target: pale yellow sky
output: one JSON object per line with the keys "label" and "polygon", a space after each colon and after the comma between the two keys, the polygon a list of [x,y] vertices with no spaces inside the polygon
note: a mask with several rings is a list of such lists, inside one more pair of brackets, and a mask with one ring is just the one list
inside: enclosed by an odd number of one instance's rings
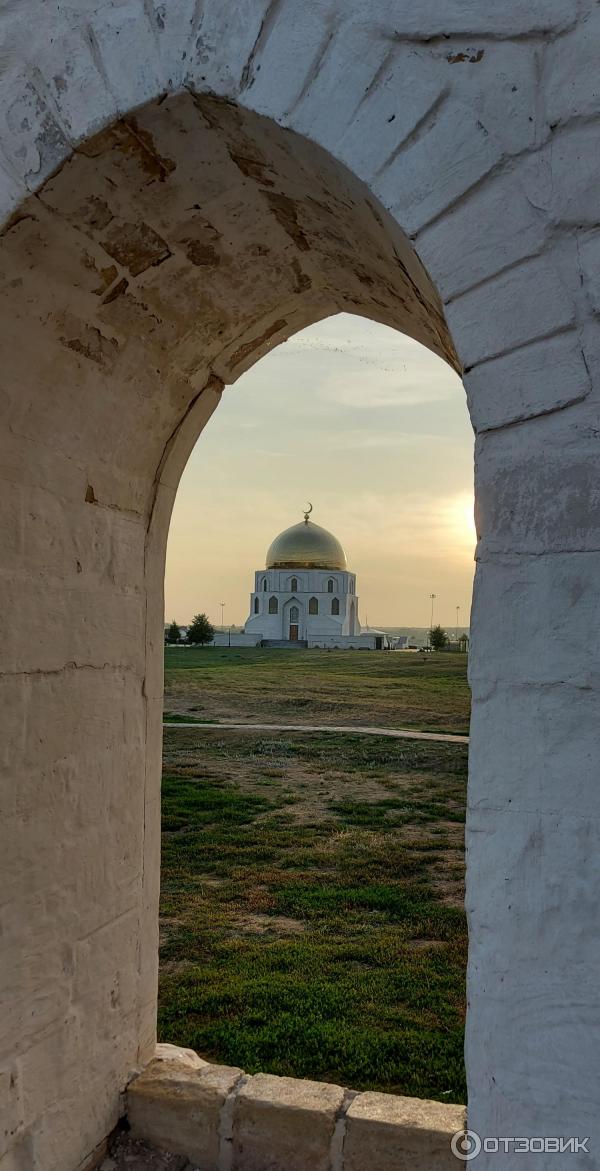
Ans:
{"label": "pale yellow sky", "polygon": [[220,601],[225,601],[225,623],[242,624],[247,618],[254,571],[263,566],[267,547],[278,532],[300,520],[307,501],[313,501],[313,521],[334,532],[345,548],[349,566],[357,574],[361,622],[387,626],[427,626],[430,619],[429,594],[436,593],[435,620],[453,628],[459,604],[461,625],[468,625],[473,573],[474,532],[472,519],[473,439],[461,380],[439,358],[395,330],[344,313],[306,329],[270,353],[223,394],[222,402],[200,438],[182,477],[170,529],[165,586],[167,619],[184,624],[198,611],[205,611],[216,625],[221,623]]}

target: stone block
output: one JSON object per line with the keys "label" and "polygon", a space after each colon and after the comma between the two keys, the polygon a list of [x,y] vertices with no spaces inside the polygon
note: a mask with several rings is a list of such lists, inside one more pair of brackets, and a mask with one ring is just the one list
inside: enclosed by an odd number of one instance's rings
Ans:
{"label": "stone block", "polygon": [[[473,811],[492,819],[494,810],[504,807],[508,810],[533,809],[551,818],[579,818],[582,825],[592,814],[597,788],[597,762],[600,751],[600,740],[597,716],[597,682],[581,684],[582,671],[576,666],[563,638],[559,640],[556,668],[537,670],[533,660],[539,649],[541,638],[536,632],[531,649],[513,638],[499,665],[499,670],[506,668],[506,685],[496,689],[490,673],[484,667],[473,676],[473,716],[469,753],[472,776],[480,777],[485,767],[485,789],[470,799]],[[504,591],[493,608],[493,633],[498,629],[498,621],[510,622],[505,586],[507,573],[502,576],[486,565],[485,571],[490,583],[481,597],[489,600],[495,582],[499,581]],[[480,656],[488,654],[493,635],[479,638]],[[539,559],[550,583],[553,572],[552,559]],[[565,666],[566,683],[550,677],[557,674],[561,659]],[[523,608],[527,599],[535,600],[535,590],[531,586],[523,598]],[[526,734],[519,735],[524,709],[527,713]],[[478,902],[477,884],[472,887],[471,906]],[[550,650],[543,657],[543,666],[548,666],[552,655]],[[585,556],[597,568],[598,554]],[[592,658],[596,647],[590,647],[587,654],[588,663]],[[517,629],[523,630],[521,614],[517,618]],[[530,563],[520,572],[525,576]],[[551,648],[554,640],[551,636],[547,640]],[[544,623],[541,613],[538,628]]]}
{"label": "stone block", "polygon": [[[156,30],[150,23],[146,6],[142,0],[126,0],[122,5],[98,8],[91,20],[90,26],[97,51],[97,60],[115,97],[119,112],[127,113],[160,94],[164,84],[159,59]],[[131,48],[135,43],[136,53],[132,56]]]}
{"label": "stone block", "polygon": [[550,44],[546,48],[542,81],[542,91],[545,98],[547,120],[552,125],[573,117],[594,115],[600,111],[600,86],[598,76],[598,44],[600,37],[600,13],[596,6],[594,11],[571,32]]}
{"label": "stone block", "polygon": [[[477,652],[471,661],[469,678],[474,695],[487,695],[493,677],[500,676],[504,685],[554,686],[561,683],[587,690],[600,688],[600,664],[595,641],[590,632],[600,630],[600,592],[597,585],[600,573],[600,552],[579,553],[576,557],[554,552],[551,557],[503,556],[479,563],[474,592],[472,622],[477,633],[474,641]],[[501,626],[505,633],[499,641],[496,631]],[[586,725],[582,721],[582,737]]]}
{"label": "stone block", "polygon": [[576,403],[587,396],[591,388],[591,382],[578,335],[575,331],[569,331],[518,349],[511,353],[476,366],[463,376],[472,424],[476,431],[498,428]]}
{"label": "stone block", "polygon": [[44,69],[48,89],[60,114],[63,125],[68,132],[71,141],[76,142],[96,132],[117,115],[116,102],[107,83],[107,78],[97,67],[90,42],[79,29],[70,29],[66,20],[58,35],[48,38],[45,52]]}
{"label": "stone block", "polygon": [[0,162],[0,227],[8,220],[23,199],[29,194],[24,182],[18,180],[14,172],[6,165]]}
{"label": "stone block", "polygon": [[54,112],[37,89],[29,79],[7,77],[0,92],[5,125],[2,136],[4,154],[17,175],[29,190],[36,190],[47,177],[68,157],[71,147],[64,130]]}
{"label": "stone block", "polygon": [[373,189],[383,203],[396,217],[400,225],[409,235],[413,235],[457,200],[472,186],[491,170],[502,154],[502,149],[467,107],[454,103],[446,103],[440,110],[429,130],[421,134],[416,141],[408,144],[373,182]]}
{"label": "stone block", "polygon": [[442,65],[449,75],[452,88],[452,100],[463,102],[509,155],[519,153],[539,143],[540,127],[538,112],[539,94],[540,47],[533,41],[520,42],[454,38],[450,45],[446,42],[434,50],[438,71]]}
{"label": "stone block", "polygon": [[233,1171],[307,1171],[330,1171],[330,1148],[337,1116],[344,1102],[344,1091],[340,1087],[323,1083],[258,1074],[248,1079],[239,1092],[235,1105],[233,1139]]}
{"label": "stone block", "polygon": [[285,122],[317,76],[333,39],[336,20],[334,0],[319,0],[318,4],[303,5],[300,9],[295,0],[278,0],[276,20],[266,19],[254,53],[244,71],[241,84],[244,104],[279,121]]}
{"label": "stone block", "polygon": [[578,242],[578,253],[581,272],[587,297],[594,314],[600,314],[600,230],[580,235]]}
{"label": "stone block", "polygon": [[32,1143],[30,1135],[17,1140],[15,1144],[8,1149],[5,1154],[0,1155],[0,1171],[32,1171],[33,1163]]}
{"label": "stone block", "polygon": [[600,547],[600,483],[595,473],[597,442],[597,411],[586,403],[575,405],[569,412],[541,416],[521,426],[479,435],[476,444],[476,517],[479,537],[478,556],[481,560],[494,554],[557,553],[594,551]]}
{"label": "stone block", "polygon": [[206,1068],[209,1064],[198,1055],[194,1050],[180,1046],[167,1043],[158,1043],[155,1048],[154,1060],[161,1062],[174,1062],[180,1065],[188,1066],[191,1069],[199,1069]]}
{"label": "stone block", "polygon": [[549,142],[543,149],[528,157],[521,165],[519,174],[527,197],[535,207],[545,212],[553,223],[580,227],[585,226],[596,227],[598,222],[598,198],[597,158],[600,152],[600,122],[595,121],[563,128],[552,134]]}
{"label": "stone block", "polygon": [[446,315],[454,343],[464,366],[468,368],[487,359],[498,356],[526,343],[559,331],[572,324],[575,317],[574,296],[570,289],[566,287],[553,264],[546,258],[530,259],[455,299],[447,306]]}
{"label": "stone block", "polygon": [[[184,82],[189,66],[190,56],[193,52],[201,18],[197,0],[171,0],[167,3],[163,0],[150,0],[148,7],[150,24],[153,29],[160,59],[160,67],[165,89],[177,91]],[[202,14],[208,10],[208,4],[202,8]]]}
{"label": "stone block", "polygon": [[418,234],[416,244],[419,255],[430,273],[443,300],[453,298],[511,265],[530,256],[542,248],[545,235],[545,218],[526,198],[513,173],[492,176],[444,214],[438,221]]}
{"label": "stone block", "polygon": [[[525,5],[518,0],[510,0],[491,6],[483,5],[477,0],[448,0],[442,5],[436,0],[422,0],[418,5],[409,0],[378,0],[376,11],[378,27],[391,31],[399,38],[422,39],[477,33],[509,37],[530,33],[551,33],[570,27],[577,18],[576,0],[533,0]],[[350,10],[365,9],[360,0],[351,0]]]}
{"label": "stone block", "polygon": [[[344,21],[339,27],[318,73],[297,105],[294,116],[294,129],[315,140],[338,157],[345,158],[345,153],[341,146],[345,133],[352,125],[360,106],[376,82],[382,68],[382,47],[380,39],[365,22],[362,13],[356,20]],[[356,149],[356,144],[351,128],[347,145],[349,150]],[[340,101],[340,76],[344,84],[344,101]]]}
{"label": "stone block", "polygon": [[236,1068],[214,1065],[191,1068],[188,1061],[183,1062],[158,1060],[152,1061],[142,1074],[131,1083],[127,1091],[128,1118],[133,1135],[177,1154],[182,1154],[205,1171],[219,1171],[220,1121],[222,1107],[242,1075],[242,1071]]}
{"label": "stone block", "polygon": [[[590,1002],[580,1017],[587,995],[582,993],[576,973],[577,969],[592,974],[600,962],[600,936],[588,928],[597,907],[596,889],[600,876],[600,821],[598,817],[597,784],[588,789],[589,814],[585,817],[558,810],[543,812],[531,807],[529,787],[526,780],[521,798],[491,807],[487,801],[470,805],[466,829],[472,843],[477,842],[467,886],[466,907],[471,920],[470,936],[474,951],[469,963],[492,964],[493,976],[487,990],[494,1000],[503,998],[503,982],[512,974],[513,987],[522,985],[514,1007],[523,1024],[529,1012],[537,1018],[531,1034],[531,1045],[536,1048],[537,1026],[551,1036],[559,1024],[546,1003],[544,1011],[536,1000],[542,985],[563,979],[576,981],[577,995],[575,1002],[563,994],[561,1003],[575,1027],[590,1023]],[[547,1088],[565,1093],[567,1086],[556,1071]],[[499,1065],[504,1077],[510,1066],[505,1054]],[[540,1069],[532,1082],[541,1096]],[[473,916],[478,921],[477,940],[473,939]],[[585,1068],[597,1068],[597,1058]],[[557,1129],[553,1133],[581,1133]],[[513,1017],[505,1026],[512,1029]],[[486,987],[482,977],[478,988]],[[565,688],[562,701],[568,700]]]}
{"label": "stone block", "polygon": [[199,91],[207,90],[222,96],[232,96],[251,79],[253,53],[270,7],[269,0],[240,0],[234,6],[223,4],[221,0],[209,0],[203,5],[201,21],[188,49],[185,78],[187,83]]}
{"label": "stone block", "polygon": [[438,64],[425,52],[411,51],[404,49],[395,54],[379,80],[369,91],[360,106],[347,131],[335,148],[335,155],[367,182],[388,162],[404,141],[438,101],[448,83]]}
{"label": "stone block", "polygon": [[343,1163],[344,1171],[363,1171],[367,1168],[375,1168],[379,1171],[412,1171],[416,1167],[432,1171],[455,1171],[459,1164],[452,1154],[450,1143],[452,1136],[463,1129],[465,1118],[465,1108],[461,1106],[366,1091],[355,1098],[347,1112]]}

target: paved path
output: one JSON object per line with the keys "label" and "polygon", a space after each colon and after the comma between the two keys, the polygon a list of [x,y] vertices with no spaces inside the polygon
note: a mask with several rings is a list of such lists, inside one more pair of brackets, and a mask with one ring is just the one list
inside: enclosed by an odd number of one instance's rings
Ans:
{"label": "paved path", "polygon": [[241,723],[232,721],[210,722],[173,722],[165,721],[163,727],[170,728],[225,729],[300,732],[323,732],[366,735],[375,735],[393,738],[463,744],[469,744],[469,737],[465,735],[428,732],[404,729],[397,729],[355,725],[351,726],[250,723]]}

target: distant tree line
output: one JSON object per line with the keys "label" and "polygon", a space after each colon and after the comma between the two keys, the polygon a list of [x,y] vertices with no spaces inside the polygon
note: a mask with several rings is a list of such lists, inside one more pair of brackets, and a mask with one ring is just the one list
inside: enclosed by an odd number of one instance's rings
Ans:
{"label": "distant tree line", "polygon": [[[441,651],[449,647],[451,641],[447,633],[440,625],[436,625],[429,630],[428,635],[429,645],[433,651]],[[468,645],[468,639],[467,635],[463,633],[458,640],[458,647],[461,652],[466,652]]]}
{"label": "distant tree line", "polygon": [[174,619],[167,627],[165,633],[165,641],[169,646],[183,641],[189,645],[203,645],[213,641],[215,632],[213,627],[205,613],[195,615],[187,629],[184,639],[182,641],[180,626]]}

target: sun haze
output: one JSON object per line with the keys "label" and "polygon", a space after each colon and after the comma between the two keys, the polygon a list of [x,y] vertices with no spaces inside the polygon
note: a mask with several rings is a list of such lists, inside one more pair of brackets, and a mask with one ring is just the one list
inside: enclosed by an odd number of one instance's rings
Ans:
{"label": "sun haze", "polygon": [[440,359],[396,330],[345,313],[303,330],[268,355],[223,393],[222,400],[190,457],[178,491],[169,536],[165,588],[166,619],[186,623],[199,610],[220,625],[223,601],[225,624],[243,624],[247,616],[254,571],[263,566],[267,548],[279,532],[300,520],[309,500],[313,503],[312,519],[335,534],[346,550],[349,568],[357,574],[361,622],[387,626],[427,626],[430,616],[429,594],[436,593],[436,620],[453,627],[459,605],[461,626],[468,623],[473,571],[473,437],[460,378]]}

